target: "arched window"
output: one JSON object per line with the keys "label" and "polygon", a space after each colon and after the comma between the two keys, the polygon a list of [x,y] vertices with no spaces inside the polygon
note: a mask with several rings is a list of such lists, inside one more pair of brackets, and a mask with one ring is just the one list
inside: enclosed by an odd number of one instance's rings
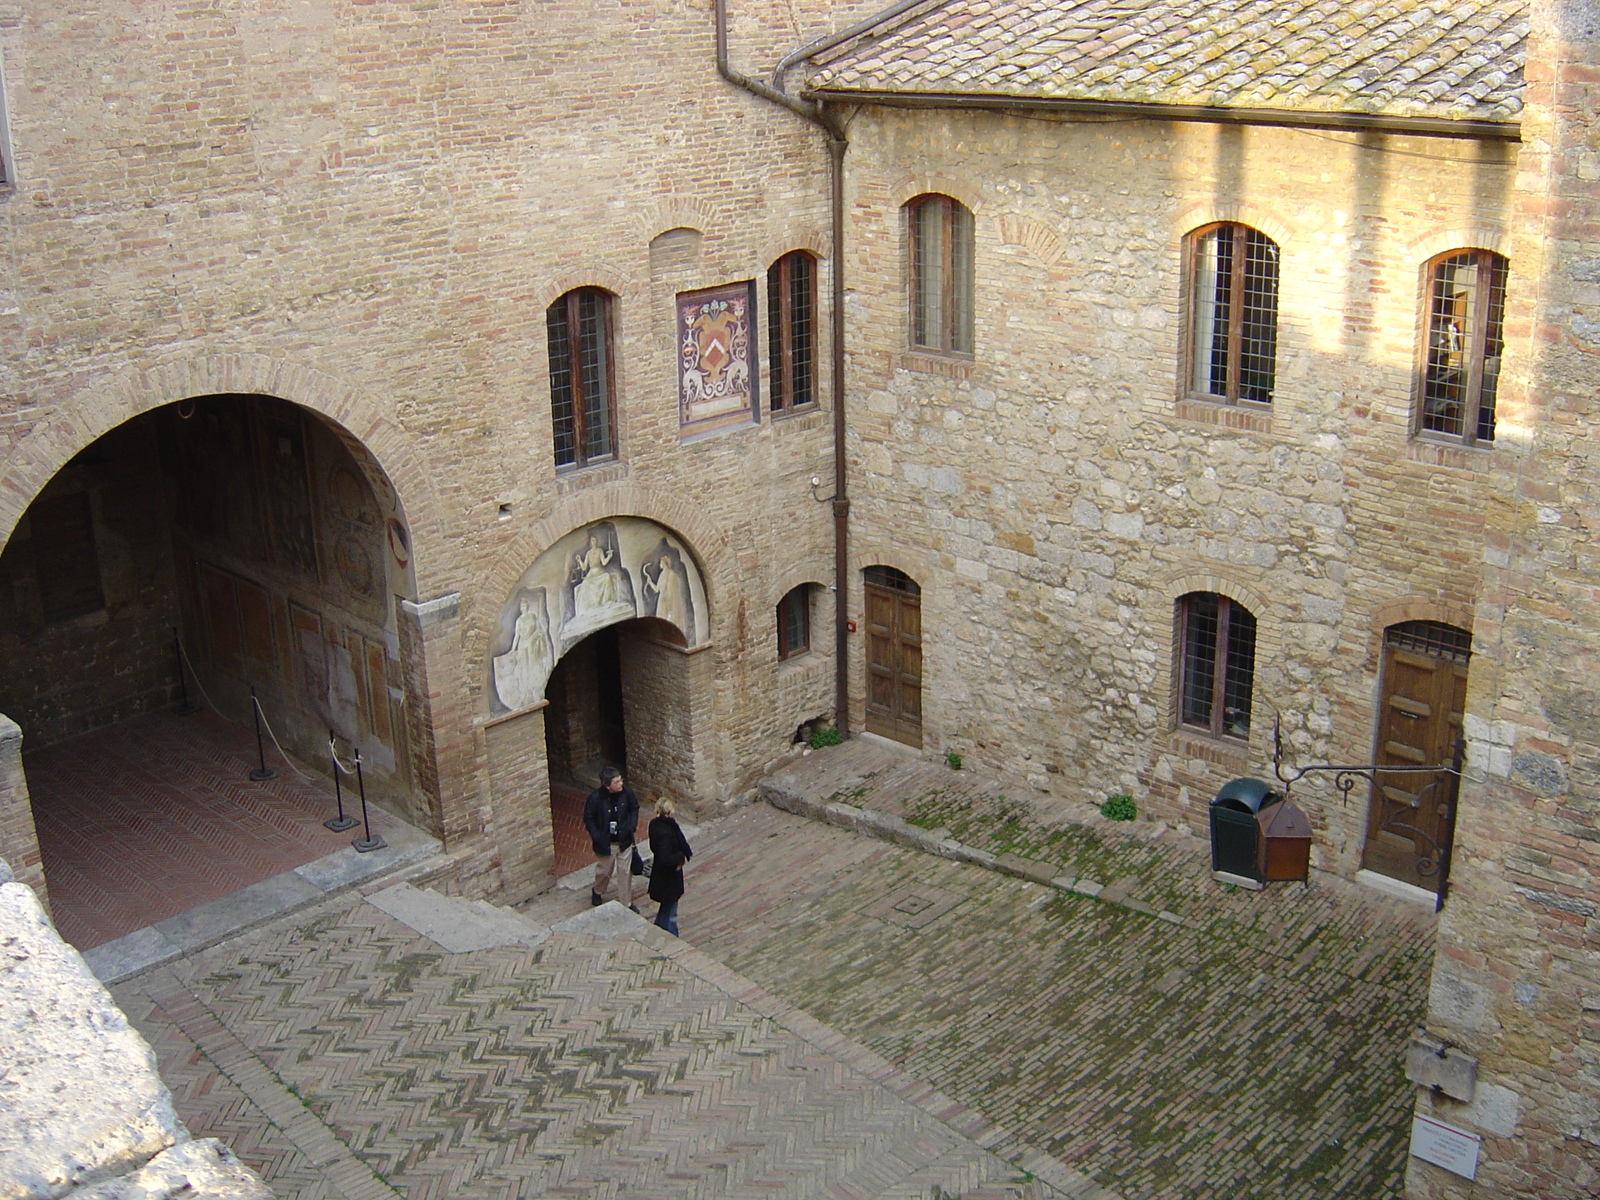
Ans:
{"label": "arched window", "polygon": [[556,467],[581,467],[615,455],[615,401],[612,362],[612,296],[599,288],[586,287],[573,290],[558,298],[547,310],[547,326],[554,454]]}
{"label": "arched window", "polygon": [[775,414],[814,404],[816,399],[815,379],[817,330],[816,317],[816,259],[807,251],[792,251],[781,258],[768,270],[768,302],[770,411]]}
{"label": "arched window", "polygon": [[1223,222],[1198,231],[1190,239],[1189,367],[1188,388],[1190,394],[1229,402],[1270,403],[1274,391],[1279,277],[1279,250],[1275,242],[1257,230],[1234,222]]}
{"label": "arched window", "polygon": [[777,608],[777,634],[778,656],[781,661],[810,650],[811,624],[811,601],[812,585],[803,584],[790,590],[780,602]]}
{"label": "arched window", "polygon": [[1440,435],[1469,444],[1494,439],[1496,394],[1503,346],[1503,327],[1508,261],[1494,252],[1479,249],[1451,251],[1429,263],[1426,287],[1427,318],[1418,421],[1419,432]]}
{"label": "arched window", "polygon": [[972,214],[961,203],[947,196],[929,193],[907,204],[911,293],[910,340],[914,347],[964,354],[973,353],[973,256],[974,238]]}
{"label": "arched window", "polygon": [[1184,595],[1178,602],[1181,647],[1179,720],[1183,725],[1198,727],[1213,735],[1248,739],[1252,710],[1256,620],[1246,607],[1216,593],[1197,592]]}

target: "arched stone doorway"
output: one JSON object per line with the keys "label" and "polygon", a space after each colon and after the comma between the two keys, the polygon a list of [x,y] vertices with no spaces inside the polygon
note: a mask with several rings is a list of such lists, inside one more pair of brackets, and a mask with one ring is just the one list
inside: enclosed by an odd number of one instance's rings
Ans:
{"label": "arched stone doorway", "polygon": [[1387,627],[1384,632],[1380,698],[1373,760],[1379,767],[1371,790],[1362,865],[1365,869],[1438,894],[1447,879],[1460,777],[1451,770],[1422,770],[1426,767],[1459,767],[1464,737],[1464,716],[1472,640],[1469,630],[1434,620],[1408,620]]}
{"label": "arched stone doorway", "polygon": [[922,663],[921,588],[912,578],[894,567],[873,564],[863,571],[867,642],[866,669],[867,674],[866,731],[921,749],[922,743]]}
{"label": "arched stone doorway", "polygon": [[[47,784],[54,773],[68,795],[90,795],[98,784],[74,770],[119,729],[128,746],[145,751],[156,734],[128,730],[126,724],[170,712],[183,697],[212,711],[175,740],[198,752],[215,739],[198,731],[208,720],[253,725],[253,689],[278,743],[304,764],[327,770],[329,730],[363,754],[370,798],[408,813],[411,794],[394,601],[412,590],[409,528],[398,497],[381,469],[355,437],[302,407],[266,395],[218,394],[194,397],[143,412],[104,434],[60,468],[39,491],[0,552],[0,710],[21,727],[25,765],[38,757],[42,768],[32,773],[33,809],[47,881],[67,839],[87,820],[81,811],[61,830]],[[235,806],[218,805],[216,837],[207,838],[202,869],[224,893],[263,878],[229,856],[241,851],[246,810]],[[119,903],[142,923],[190,897],[138,895],[140,877],[157,878],[147,859],[123,881],[130,894],[106,890],[107,878],[76,881],[99,896],[101,910]],[[69,896],[52,884],[52,907],[64,934],[85,949]],[[185,775],[181,761],[147,769],[152,792]],[[329,832],[326,854],[348,843]],[[126,859],[151,852],[124,845]]]}
{"label": "arched stone doorway", "polygon": [[712,662],[708,653],[710,618],[702,572],[688,544],[677,533],[644,518],[618,516],[579,527],[549,546],[522,575],[503,606],[491,638],[486,684],[491,709],[488,743],[491,776],[497,805],[521,805],[529,863],[534,877],[575,866],[583,843],[573,827],[583,794],[595,785],[601,765],[618,765],[641,795],[668,792],[690,807],[713,797]]}

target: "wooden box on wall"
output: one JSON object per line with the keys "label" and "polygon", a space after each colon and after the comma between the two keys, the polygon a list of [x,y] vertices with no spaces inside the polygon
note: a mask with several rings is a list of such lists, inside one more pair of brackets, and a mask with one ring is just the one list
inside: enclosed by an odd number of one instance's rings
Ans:
{"label": "wooden box on wall", "polygon": [[1309,863],[1312,831],[1309,821],[1303,812],[1288,799],[1260,810],[1256,815],[1259,828],[1257,867],[1263,881],[1308,881]]}

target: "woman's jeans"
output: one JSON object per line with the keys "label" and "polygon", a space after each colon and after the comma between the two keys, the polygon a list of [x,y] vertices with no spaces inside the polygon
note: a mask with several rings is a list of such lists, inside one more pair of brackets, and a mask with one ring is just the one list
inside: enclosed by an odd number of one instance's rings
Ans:
{"label": "woman's jeans", "polygon": [[653,923],[660,928],[675,936],[679,935],[677,912],[679,900],[661,903]]}

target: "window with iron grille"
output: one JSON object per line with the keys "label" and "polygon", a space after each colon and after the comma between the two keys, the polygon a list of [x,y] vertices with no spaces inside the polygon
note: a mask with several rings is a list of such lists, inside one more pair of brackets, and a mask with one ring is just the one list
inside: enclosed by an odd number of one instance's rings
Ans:
{"label": "window with iron grille", "polygon": [[1439,622],[1422,620],[1401,623],[1390,627],[1385,631],[1385,643],[1388,647],[1403,649],[1462,665],[1469,663],[1471,652],[1471,633],[1465,630]]}
{"label": "window with iron grille", "polygon": [[1267,235],[1245,225],[1228,221],[1199,231],[1190,240],[1190,393],[1229,402],[1271,403],[1274,388],[1279,280],[1279,249]]}
{"label": "window with iron grille", "polygon": [[1482,249],[1454,251],[1435,259],[1428,268],[1426,345],[1420,387],[1419,432],[1440,435],[1469,444],[1494,440],[1495,406],[1503,342],[1503,327],[1508,261],[1498,254]]}
{"label": "window with iron grille", "polygon": [[1196,592],[1182,597],[1179,602],[1182,653],[1180,667],[1180,720],[1183,725],[1199,727],[1214,735],[1248,739],[1250,729],[1256,632],[1256,619],[1246,608],[1219,594]]}
{"label": "window with iron grille", "polygon": [[972,213],[949,196],[930,194],[915,199],[907,206],[911,287],[911,343],[916,347],[963,354],[973,353],[974,234]]}
{"label": "window with iron grille", "polygon": [[803,584],[789,591],[780,602],[777,609],[778,656],[780,660],[790,658],[810,649],[810,584]]}
{"label": "window with iron grille", "polygon": [[612,365],[611,294],[596,288],[579,288],[560,297],[546,310],[554,451],[556,467],[581,466],[615,455],[615,404]]}
{"label": "window with iron grille", "polygon": [[781,257],[768,271],[768,300],[770,411],[775,414],[813,405],[816,400],[816,259],[806,251],[795,251]]}

